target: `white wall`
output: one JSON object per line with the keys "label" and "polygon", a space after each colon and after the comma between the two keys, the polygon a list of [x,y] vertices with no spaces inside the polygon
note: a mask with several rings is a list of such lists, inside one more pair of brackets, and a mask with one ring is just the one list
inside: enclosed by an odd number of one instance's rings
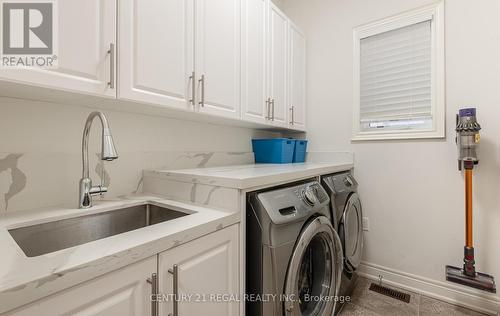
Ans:
{"label": "white wall", "polygon": [[[468,304],[483,307],[490,310],[500,310],[500,295],[490,295],[445,283],[444,268],[446,264],[461,265],[464,234],[463,177],[457,169],[454,135],[455,114],[460,107],[477,106],[482,138],[479,154],[481,161],[475,173],[474,188],[476,265],[479,271],[495,275],[500,284],[500,42],[500,0],[447,0],[445,4],[446,28],[446,108],[447,138],[442,140],[351,142],[353,93],[352,76],[352,27],[431,3],[424,0],[284,0],[284,11],[305,31],[307,38],[308,67],[307,83],[308,105],[308,135],[311,151],[333,151],[352,150],[355,154],[355,174],[361,185],[360,189],[365,215],[370,218],[371,230],[366,233],[365,270],[371,273],[380,273],[397,282]],[[469,297],[463,293],[472,293],[476,297]],[[488,298],[481,301],[478,296]]]}
{"label": "white wall", "polygon": [[[0,97],[0,212],[38,208],[63,204],[77,206],[78,184],[82,171],[81,152],[82,133],[85,121],[92,109],[83,107]],[[115,161],[104,163],[104,178],[109,187],[108,198],[132,193],[141,190],[142,170],[146,168],[190,168],[198,166],[211,166],[254,162],[250,138],[274,135],[266,132],[249,129],[177,120],[168,118],[109,111],[103,111],[107,114],[120,158]],[[96,184],[100,182],[102,162],[96,158],[100,148],[100,123],[95,119],[92,129],[89,147],[91,176]]]}

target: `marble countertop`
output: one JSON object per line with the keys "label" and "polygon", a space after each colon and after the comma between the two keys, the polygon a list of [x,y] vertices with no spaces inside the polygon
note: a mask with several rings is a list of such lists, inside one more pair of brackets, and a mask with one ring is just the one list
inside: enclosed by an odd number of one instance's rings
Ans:
{"label": "marble countertop", "polygon": [[307,178],[319,175],[344,171],[353,168],[353,162],[344,162],[318,163],[311,162],[287,164],[254,164],[219,167],[173,170],[144,170],[144,176],[166,178],[172,180],[185,182],[206,184],[216,186],[244,189],[273,185]]}
{"label": "marble countertop", "polygon": [[[54,208],[43,210],[24,211],[1,215],[0,220],[0,248],[2,252],[0,263],[0,314],[30,302],[138,261],[194,239],[239,222],[241,213],[224,211],[182,203],[158,197],[142,195],[104,201],[96,201],[91,209]],[[21,227],[68,218],[104,212],[120,208],[144,204],[148,202],[191,214],[176,219],[83,244],[36,257],[27,257],[9,234],[8,229]]]}

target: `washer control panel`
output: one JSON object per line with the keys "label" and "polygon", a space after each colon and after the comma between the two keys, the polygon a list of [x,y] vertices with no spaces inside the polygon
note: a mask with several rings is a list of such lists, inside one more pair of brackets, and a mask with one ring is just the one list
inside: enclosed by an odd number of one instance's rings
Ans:
{"label": "washer control panel", "polygon": [[317,181],[310,182],[289,187],[260,193],[257,196],[271,218],[273,222],[277,224],[306,216],[312,211],[329,203],[329,197],[327,193]]}

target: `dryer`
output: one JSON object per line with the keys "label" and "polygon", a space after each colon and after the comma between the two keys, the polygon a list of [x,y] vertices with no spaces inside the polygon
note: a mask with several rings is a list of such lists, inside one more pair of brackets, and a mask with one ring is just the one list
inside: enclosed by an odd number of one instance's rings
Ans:
{"label": "dryer", "polygon": [[316,179],[267,190],[247,194],[246,227],[246,315],[259,316],[278,316],[283,315],[306,316],[317,316],[332,315],[336,305],[335,297],[339,291],[343,259],[340,239],[332,225],[329,206],[330,200],[327,193]]}
{"label": "dryer", "polygon": [[321,184],[327,192],[330,198],[331,202],[330,208],[331,212],[332,224],[335,228],[341,240],[344,260],[341,285],[339,296],[345,296],[350,295],[358,277],[357,272],[361,259],[363,250],[363,233],[362,222],[363,216],[361,202],[357,192],[358,183],[354,178],[351,171],[327,175],[321,177]]}

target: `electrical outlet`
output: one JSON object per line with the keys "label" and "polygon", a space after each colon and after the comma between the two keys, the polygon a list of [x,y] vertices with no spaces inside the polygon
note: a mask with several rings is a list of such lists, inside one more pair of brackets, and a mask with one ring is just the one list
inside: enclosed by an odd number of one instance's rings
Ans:
{"label": "electrical outlet", "polygon": [[370,226],[369,219],[368,217],[363,217],[362,221],[363,231],[368,231],[370,230]]}

